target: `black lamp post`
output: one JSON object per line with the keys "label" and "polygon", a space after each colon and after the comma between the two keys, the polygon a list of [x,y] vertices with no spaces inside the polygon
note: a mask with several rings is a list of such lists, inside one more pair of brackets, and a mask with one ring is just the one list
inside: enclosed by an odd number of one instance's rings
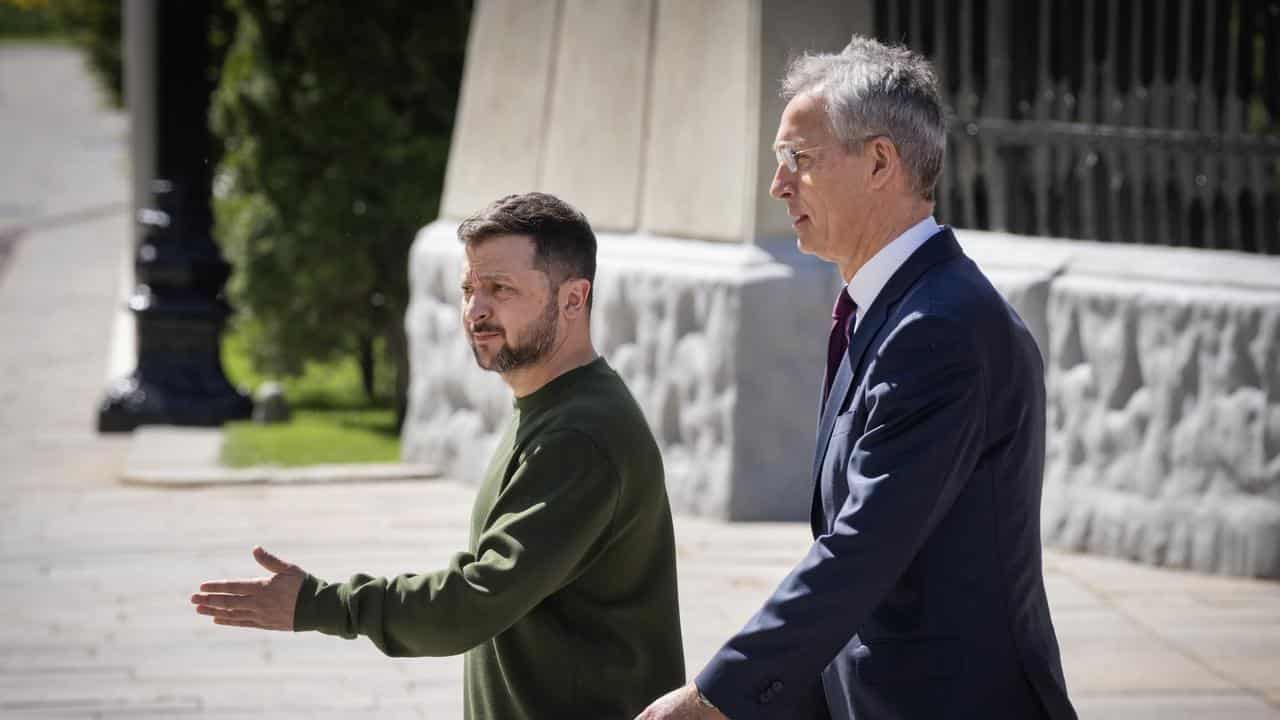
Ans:
{"label": "black lamp post", "polygon": [[131,117],[135,207],[138,226],[135,260],[136,285],[128,303],[137,320],[137,367],[130,375],[111,384],[99,409],[98,428],[100,432],[126,432],[145,424],[210,426],[251,416],[252,402],[229,383],[221,367],[220,337],[230,310],[221,294],[230,269],[212,239],[210,141],[206,119],[212,84],[208,75],[208,29],[210,8],[208,0],[125,0],[126,98]]}

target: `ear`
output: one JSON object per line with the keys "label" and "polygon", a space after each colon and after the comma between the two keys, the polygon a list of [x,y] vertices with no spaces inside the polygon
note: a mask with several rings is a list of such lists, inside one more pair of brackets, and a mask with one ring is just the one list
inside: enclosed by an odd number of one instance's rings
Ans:
{"label": "ear", "polygon": [[896,147],[892,141],[886,136],[880,136],[872,139],[865,151],[870,154],[871,164],[870,180],[872,189],[883,189],[889,186],[893,179],[900,174],[901,160]]}
{"label": "ear", "polygon": [[568,319],[575,319],[586,315],[588,300],[590,296],[591,282],[584,278],[577,278],[564,281],[561,285],[559,293],[560,310]]}

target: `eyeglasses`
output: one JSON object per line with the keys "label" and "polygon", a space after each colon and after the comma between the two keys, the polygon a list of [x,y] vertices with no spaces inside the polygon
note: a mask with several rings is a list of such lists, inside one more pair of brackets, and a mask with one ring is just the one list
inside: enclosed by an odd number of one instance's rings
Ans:
{"label": "eyeglasses", "polygon": [[[828,145],[816,146],[798,150],[786,145],[775,146],[774,150],[777,162],[780,166],[784,166],[792,173],[797,172],[799,158],[807,153],[832,146]],[[874,138],[887,136],[883,133],[872,133],[858,138],[855,142],[861,143]]]}
{"label": "eyeglasses", "polygon": [[799,158],[806,153],[825,148],[831,145],[816,146],[798,150],[786,145],[781,145],[774,148],[777,163],[781,166],[785,166],[792,173],[797,172]]}

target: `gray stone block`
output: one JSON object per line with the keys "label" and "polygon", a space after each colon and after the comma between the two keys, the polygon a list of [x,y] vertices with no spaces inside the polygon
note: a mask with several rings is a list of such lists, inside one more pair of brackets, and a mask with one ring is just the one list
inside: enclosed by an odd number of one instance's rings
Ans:
{"label": "gray stone block", "polygon": [[465,162],[449,162],[441,205],[443,215],[462,218],[504,194],[528,191],[536,186],[542,157],[547,98],[550,90],[558,0],[523,0],[519,2],[480,0],[473,11],[471,33],[451,148],[452,157],[465,158]]}
{"label": "gray stone block", "polygon": [[744,243],[789,233],[789,220],[780,204],[768,197],[769,181],[775,167],[770,147],[783,104],[778,94],[787,61],[805,50],[839,51],[854,32],[871,32],[871,3],[840,0],[603,0],[539,0],[532,2],[481,0],[476,4],[442,206],[442,217],[460,219],[505,193],[539,190],[563,196],[586,213],[597,230]]}
{"label": "gray stone block", "polygon": [[800,254],[792,239],[763,247],[784,272],[743,285],[736,356],[738,369],[733,378],[740,400],[736,415],[734,489],[727,518],[745,520],[808,519],[813,487],[810,477],[822,373],[826,360],[826,343],[830,328],[831,303],[842,283],[832,267],[811,257]]}
{"label": "gray stone block", "polygon": [[629,231],[635,229],[638,220],[639,182],[644,145],[645,101],[649,84],[653,0],[565,0],[545,142],[545,152],[539,186],[542,190],[569,199],[588,216],[597,231]]}
{"label": "gray stone block", "polygon": [[694,2],[659,0],[652,73],[654,78],[649,110],[651,139],[646,148],[642,226],[655,234],[741,242],[751,235],[749,227],[752,167],[749,151],[755,120],[750,111],[756,102],[755,91],[748,78],[751,57],[756,51],[758,29],[753,27],[754,3],[726,0]]}

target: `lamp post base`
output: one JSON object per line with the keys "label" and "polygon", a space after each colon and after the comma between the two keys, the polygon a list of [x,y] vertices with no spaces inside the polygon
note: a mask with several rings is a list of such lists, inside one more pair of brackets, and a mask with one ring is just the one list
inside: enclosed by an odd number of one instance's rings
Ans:
{"label": "lamp post base", "polygon": [[[251,399],[231,387],[218,371],[206,368],[171,365],[160,377],[136,371],[109,386],[98,412],[97,428],[100,433],[130,432],[142,425],[218,426],[228,421],[251,418],[253,406]],[[224,387],[217,388],[219,378]]]}

